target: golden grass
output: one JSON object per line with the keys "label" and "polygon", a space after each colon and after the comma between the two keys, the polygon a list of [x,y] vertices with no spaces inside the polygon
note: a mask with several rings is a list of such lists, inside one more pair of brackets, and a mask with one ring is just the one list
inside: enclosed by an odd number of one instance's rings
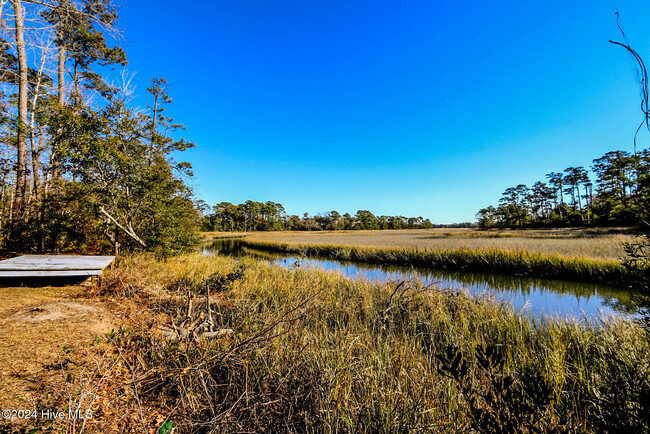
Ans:
{"label": "golden grass", "polygon": [[244,276],[213,296],[217,328],[232,329],[234,334],[220,340],[168,341],[155,331],[156,323],[133,325],[110,340],[127,362],[131,374],[123,384],[121,395],[142,406],[144,416],[133,413],[127,426],[121,419],[104,421],[114,429],[141,428],[148,414],[166,414],[181,432],[193,432],[209,426],[210,432],[398,432],[409,431],[460,432],[476,431],[547,432],[610,431],[615,427],[638,433],[650,428],[637,409],[647,409],[640,397],[650,392],[650,373],[647,356],[650,348],[647,332],[631,320],[609,319],[600,324],[580,324],[570,321],[534,323],[493,301],[422,287],[419,282],[383,283],[350,280],[337,273],[314,270],[289,270],[250,258],[211,257],[192,254],[157,262],[150,255],[126,258],[106,276],[106,283],[116,296],[140,297],[158,321],[184,313],[185,291],[197,291],[195,309],[205,309],[200,303],[206,277],[227,275],[241,263],[247,266]]}
{"label": "golden grass", "polygon": [[[547,254],[557,254],[570,257],[577,256],[594,259],[617,260],[625,255],[621,243],[634,240],[634,235],[621,230],[575,229],[533,230],[516,230],[438,229],[423,229],[419,230],[349,231],[300,232],[296,231],[274,232],[256,232],[248,233],[247,239],[257,241],[290,242],[308,244],[321,244],[374,247],[396,247],[426,249],[458,249],[485,250],[492,249],[512,251],[523,251]],[[209,237],[229,235],[227,233],[210,233]],[[231,233],[240,237],[243,233]]]}
{"label": "golden grass", "polygon": [[629,272],[619,261],[605,260],[576,256],[570,257],[557,254],[548,254],[523,250],[477,249],[460,248],[454,249],[352,246],[320,244],[282,243],[270,241],[261,241],[253,238],[242,240],[243,245],[250,248],[297,255],[378,264],[409,266],[456,271],[548,278],[627,286],[632,280]]}

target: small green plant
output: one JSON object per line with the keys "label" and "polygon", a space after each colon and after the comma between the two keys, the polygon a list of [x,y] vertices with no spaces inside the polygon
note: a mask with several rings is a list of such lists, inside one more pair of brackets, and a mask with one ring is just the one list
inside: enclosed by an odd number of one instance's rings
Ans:
{"label": "small green plant", "polygon": [[171,420],[167,420],[167,421],[163,423],[160,427],[158,431],[159,434],[166,434],[170,433],[173,428],[173,424]]}
{"label": "small green plant", "polygon": [[626,253],[626,257],[623,262],[624,267],[631,273],[634,278],[633,284],[640,287],[646,291],[650,291],[650,235],[647,234],[631,242],[624,243],[624,249]]}

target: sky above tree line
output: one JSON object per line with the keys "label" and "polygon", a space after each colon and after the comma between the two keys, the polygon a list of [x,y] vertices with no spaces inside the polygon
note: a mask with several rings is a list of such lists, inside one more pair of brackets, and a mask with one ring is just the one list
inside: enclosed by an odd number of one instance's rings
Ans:
{"label": "sky above tree line", "polygon": [[[645,58],[650,60],[650,3],[639,1],[549,1],[545,2],[407,1],[196,1],[181,5],[177,2],[130,0],[119,9],[129,66],[144,106],[149,77],[167,77],[174,102],[167,112],[189,128],[181,134],[198,145],[181,157],[193,163],[196,195],[208,203],[272,200],[283,204],[289,214],[369,211],[377,214],[422,216],[436,223],[474,221],[478,209],[497,202],[505,188],[521,183],[530,185],[548,173],[579,165],[585,166],[612,149],[633,150],[633,135],[642,117],[632,61],[622,48],[608,44],[609,39],[621,40],[614,13],[618,9],[631,45]],[[640,135],[640,148],[649,147],[650,134]]]}

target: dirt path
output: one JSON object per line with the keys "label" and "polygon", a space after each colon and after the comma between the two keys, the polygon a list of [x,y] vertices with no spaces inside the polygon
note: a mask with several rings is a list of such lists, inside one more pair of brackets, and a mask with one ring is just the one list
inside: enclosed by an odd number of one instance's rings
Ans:
{"label": "dirt path", "polygon": [[34,409],[40,397],[34,390],[34,381],[48,381],[61,373],[56,371],[56,363],[62,353],[70,349],[89,345],[94,341],[96,336],[103,336],[119,324],[118,318],[109,308],[108,304],[98,300],[78,297],[84,288],[78,286],[65,286],[61,287],[0,287],[0,409]]}

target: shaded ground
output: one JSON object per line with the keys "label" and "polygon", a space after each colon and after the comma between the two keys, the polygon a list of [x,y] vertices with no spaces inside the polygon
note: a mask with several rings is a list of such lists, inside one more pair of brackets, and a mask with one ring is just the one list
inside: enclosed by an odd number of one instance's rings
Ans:
{"label": "shaded ground", "polygon": [[111,331],[118,322],[117,316],[109,310],[108,303],[93,299],[78,298],[84,288],[78,285],[57,287],[0,287],[0,391],[0,408],[5,409],[34,408],[39,397],[34,386],[37,381],[54,381],[61,375],[54,367],[62,351],[68,351],[73,348],[88,346],[98,336],[102,336]]}

